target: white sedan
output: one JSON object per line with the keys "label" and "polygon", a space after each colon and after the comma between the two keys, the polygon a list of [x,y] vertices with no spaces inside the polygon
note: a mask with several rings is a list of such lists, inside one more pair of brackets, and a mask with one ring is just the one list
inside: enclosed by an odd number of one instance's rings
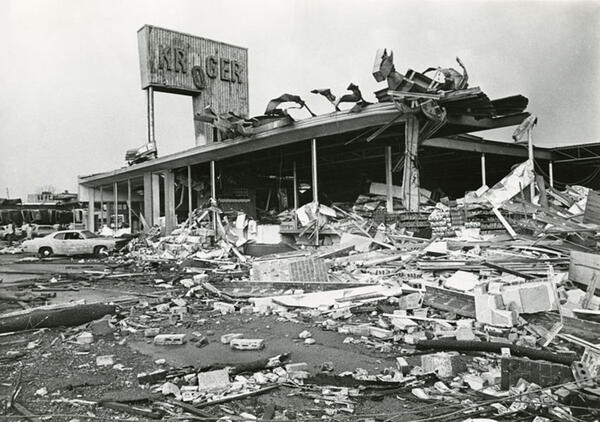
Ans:
{"label": "white sedan", "polygon": [[109,251],[115,249],[115,240],[111,238],[106,238],[100,237],[89,231],[83,230],[66,230],[52,233],[44,237],[28,240],[22,243],[23,252],[36,253],[43,257],[48,257],[54,255],[74,255],[93,254],[99,256],[103,256]]}

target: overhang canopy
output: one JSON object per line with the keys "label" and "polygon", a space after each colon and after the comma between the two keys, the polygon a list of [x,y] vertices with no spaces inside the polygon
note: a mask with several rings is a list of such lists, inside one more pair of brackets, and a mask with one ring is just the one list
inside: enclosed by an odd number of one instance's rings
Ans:
{"label": "overhang canopy", "polygon": [[[367,106],[359,112],[341,111],[296,121],[287,126],[268,130],[249,137],[241,137],[192,148],[142,163],[103,173],[79,177],[79,184],[90,187],[104,185],[142,176],[145,172],[157,172],[205,162],[216,161],[258,151],[309,140],[315,138],[326,141],[328,137],[346,135],[351,138],[376,130],[385,124],[390,126],[376,141],[383,142],[404,137],[404,116],[398,116],[399,112],[393,103],[386,102]],[[438,137],[425,140],[423,145],[438,148],[527,157],[527,150],[521,146],[507,143],[489,141],[473,136],[455,136],[460,134],[517,125],[530,114],[524,112],[495,118],[475,118],[471,116],[449,116],[446,125],[437,133]],[[551,159],[552,153],[548,150],[536,148],[535,155],[542,159]]]}

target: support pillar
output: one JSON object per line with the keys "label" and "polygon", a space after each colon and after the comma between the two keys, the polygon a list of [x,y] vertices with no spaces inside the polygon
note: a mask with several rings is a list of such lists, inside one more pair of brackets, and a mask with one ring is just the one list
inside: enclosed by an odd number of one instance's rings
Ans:
{"label": "support pillar", "polygon": [[127,199],[128,217],[127,221],[131,232],[133,232],[132,219],[132,210],[131,205],[132,207],[131,196],[131,179],[127,179]]}
{"label": "support pillar", "polygon": [[171,233],[176,227],[177,223],[175,208],[175,175],[173,170],[166,170],[164,173],[164,198],[165,220],[165,231],[167,235]]}
{"label": "support pillar", "polygon": [[[319,201],[318,196],[318,185],[317,162],[317,151],[316,140],[314,137],[311,141],[311,161],[312,179],[312,183],[313,201],[317,206],[317,210],[316,214],[319,215],[318,208]],[[319,224],[317,220],[315,231],[315,245],[318,246],[320,241],[319,240]]]}
{"label": "support pillar", "polygon": [[550,187],[554,188],[554,184],[553,167],[553,162],[551,161],[550,160],[548,164],[549,176],[549,183]]}
{"label": "support pillar", "polygon": [[317,163],[317,157],[316,140],[314,137],[311,141],[311,162],[312,178],[312,182],[313,202],[317,203],[319,202],[318,197],[318,186]]}
{"label": "support pillar", "polygon": [[143,215],[147,225],[146,229],[149,229],[151,225],[158,224],[160,214],[160,206],[159,199],[160,201],[159,180],[159,176],[150,172],[148,172],[143,174],[144,192],[144,210]]}
{"label": "support pillar", "polygon": [[409,116],[405,124],[405,154],[402,189],[403,203],[405,209],[414,212],[418,212],[420,199],[419,188],[420,183],[419,172],[416,162],[418,153],[418,145],[419,123],[415,116]]}
{"label": "support pillar", "polygon": [[[210,162],[210,176],[211,194],[211,198],[216,202],[217,198],[216,197],[216,174],[215,161],[213,160],[211,161]],[[212,215],[213,225],[213,229],[215,233],[215,239],[217,236],[217,216],[216,212],[213,212]]]}
{"label": "support pillar", "polygon": [[160,226],[160,184],[161,178],[160,174],[156,174],[152,173],[151,177],[152,203],[152,224]]}
{"label": "support pillar", "polygon": [[296,163],[294,160],[293,165],[293,199],[294,209],[295,211],[298,207],[299,198],[298,197],[298,187],[297,170]]}
{"label": "support pillar", "polygon": [[187,183],[188,205],[188,223],[191,224],[191,220],[193,211],[192,206],[192,180],[191,167],[189,164],[187,167]]}
{"label": "support pillar", "polygon": [[104,209],[103,192],[103,188],[104,187],[100,186],[100,218],[99,229],[101,230],[103,226],[104,220]]}
{"label": "support pillar", "polygon": [[88,188],[88,196],[89,200],[88,204],[87,225],[87,230],[94,232],[95,230],[95,191],[96,191],[95,187]]}
{"label": "support pillar", "polygon": [[148,139],[148,143],[155,143],[155,139],[154,110],[154,91],[153,87],[148,87],[146,91],[147,95],[147,119]]}
{"label": "support pillar", "polygon": [[385,166],[386,188],[386,210],[389,214],[393,212],[393,189],[392,166],[392,146],[385,146]]}
{"label": "support pillar", "polygon": [[486,158],[485,153],[482,153],[481,156],[481,174],[482,186],[483,186],[487,185],[486,176]]}
{"label": "support pillar", "polygon": [[118,228],[118,183],[114,181],[113,186],[113,205],[114,225],[115,232]]}

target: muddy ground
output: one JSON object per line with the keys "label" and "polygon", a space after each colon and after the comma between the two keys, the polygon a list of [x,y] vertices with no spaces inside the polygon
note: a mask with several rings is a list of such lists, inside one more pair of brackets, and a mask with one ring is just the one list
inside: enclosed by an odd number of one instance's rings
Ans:
{"label": "muddy ground", "polygon": [[[395,368],[399,350],[380,351],[362,344],[344,344],[345,335],[324,330],[318,322],[312,320],[292,322],[275,315],[245,314],[237,313],[225,315],[210,309],[209,304],[197,298],[189,301],[190,311],[181,321],[176,322],[163,315],[155,315],[145,325],[160,328],[162,333],[186,333],[191,340],[201,334],[208,339],[208,344],[199,346],[197,342],[190,341],[180,346],[155,346],[150,338],[144,338],[143,329],[131,332],[118,325],[105,336],[96,335],[92,344],[83,346],[75,341],[75,336],[88,328],[83,327],[46,329],[0,337],[0,392],[4,407],[14,388],[13,384],[21,372],[22,391],[18,401],[41,420],[71,421],[80,420],[144,420],[148,419],[101,407],[93,403],[104,399],[130,397],[163,397],[138,384],[137,373],[190,365],[197,367],[219,363],[240,363],[289,352],[292,362],[307,362],[311,375],[319,374],[324,364],[336,374],[361,368],[374,375],[387,368]],[[309,391],[283,386],[266,394],[203,409],[213,415],[236,414],[246,411],[260,418],[269,405],[274,405],[278,414],[292,420],[308,420],[321,417],[325,420],[378,420],[410,421],[425,420],[443,411],[449,411],[460,401],[482,399],[473,395],[448,396],[442,401],[428,403],[416,400],[409,389],[376,399],[354,398],[356,405],[354,414],[339,413],[335,416],[324,416],[324,409],[331,406],[319,399],[320,390]],[[187,291],[182,288],[157,290],[153,278],[140,282],[106,280],[68,284],[79,290],[58,292],[52,303],[85,298],[89,302],[119,300],[121,304],[118,320],[130,321],[143,312],[136,303],[143,302],[153,303],[168,302],[170,297],[181,297]],[[24,255],[0,256],[3,283],[51,275],[56,272],[77,272],[102,269],[106,265],[94,259],[62,259],[41,263],[16,263]],[[244,333],[245,338],[264,338],[267,346],[261,351],[235,351],[220,342],[221,335],[234,332]],[[113,355],[116,368],[112,366],[100,367],[96,365],[96,356]],[[304,330],[310,331],[316,343],[308,346],[297,335]],[[0,414],[8,420],[27,420],[13,411],[8,411],[3,407]],[[366,320],[369,316],[359,314],[344,322],[352,324]],[[2,312],[19,306],[2,304]],[[419,364],[419,356],[409,358],[409,363]],[[170,415],[162,420],[177,420],[177,416]],[[155,362],[160,359],[166,360],[162,365]]]}

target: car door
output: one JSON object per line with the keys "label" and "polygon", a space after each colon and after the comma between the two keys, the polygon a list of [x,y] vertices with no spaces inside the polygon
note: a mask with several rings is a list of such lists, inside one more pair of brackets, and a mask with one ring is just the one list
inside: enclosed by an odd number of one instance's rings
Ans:
{"label": "car door", "polygon": [[51,240],[46,244],[45,240],[43,246],[48,246],[52,248],[53,253],[59,255],[63,255],[68,254],[67,241],[65,238],[66,232],[60,232],[53,236]]}
{"label": "car door", "polygon": [[66,237],[67,239],[69,255],[77,255],[84,254],[88,253],[86,246],[87,243],[79,232],[69,232]]}

